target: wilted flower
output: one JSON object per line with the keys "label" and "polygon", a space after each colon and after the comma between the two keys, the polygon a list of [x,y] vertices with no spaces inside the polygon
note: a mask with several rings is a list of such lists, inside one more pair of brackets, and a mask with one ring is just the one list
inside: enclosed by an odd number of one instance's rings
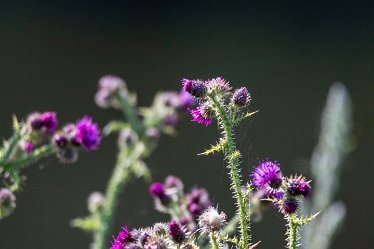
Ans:
{"label": "wilted flower", "polygon": [[226,216],[223,212],[219,213],[218,212],[215,208],[211,207],[209,207],[200,215],[199,220],[199,225],[202,229],[202,232],[207,234],[221,231],[226,225],[227,224],[226,220]]}

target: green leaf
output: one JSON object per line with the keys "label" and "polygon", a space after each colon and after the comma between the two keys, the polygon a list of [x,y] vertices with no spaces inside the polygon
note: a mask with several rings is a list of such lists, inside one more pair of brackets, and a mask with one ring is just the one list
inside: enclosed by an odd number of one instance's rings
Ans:
{"label": "green leaf", "polygon": [[204,152],[197,154],[200,155],[206,155],[213,154],[219,152],[224,151],[226,145],[226,141],[224,140],[220,140],[220,142],[219,142],[215,145],[211,145],[211,148],[206,150]]}

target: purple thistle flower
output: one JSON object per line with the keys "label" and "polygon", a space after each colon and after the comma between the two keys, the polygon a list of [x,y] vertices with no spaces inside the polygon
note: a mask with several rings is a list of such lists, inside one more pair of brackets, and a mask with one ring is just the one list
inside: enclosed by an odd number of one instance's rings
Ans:
{"label": "purple thistle flower", "polygon": [[296,196],[301,195],[305,197],[307,197],[308,196],[311,189],[311,187],[310,185],[303,176],[296,176],[296,174],[293,178],[292,176],[288,179],[287,184],[287,190],[291,195]]}
{"label": "purple thistle flower", "polygon": [[53,140],[53,143],[57,146],[55,147],[62,148],[66,148],[66,147],[68,144],[68,140],[66,136],[64,134],[56,133],[53,137],[52,142]]}
{"label": "purple thistle flower", "polygon": [[98,149],[97,148],[101,141],[101,133],[99,128],[97,124],[92,122],[92,118],[86,116],[81,119],[77,121],[76,126],[77,130],[76,139],[87,151]]}
{"label": "purple thistle flower", "polygon": [[27,141],[22,141],[20,145],[21,149],[28,154],[29,154],[33,151],[34,147],[33,143],[30,141],[25,140]]}
{"label": "purple thistle flower", "polygon": [[242,87],[236,90],[235,91],[232,97],[232,103],[236,105],[237,106],[242,107],[247,105],[250,101],[250,96],[248,91],[246,87]]}
{"label": "purple thistle flower", "polygon": [[182,80],[183,90],[189,93],[193,96],[197,98],[201,98],[205,96],[207,89],[206,83],[200,80],[192,80],[184,79]]}
{"label": "purple thistle flower", "polygon": [[13,211],[16,207],[16,198],[14,194],[9,189],[5,188],[0,188],[0,219],[7,216],[13,212]]}
{"label": "purple thistle flower", "polygon": [[189,212],[194,215],[199,215],[207,208],[212,205],[211,201],[210,201],[208,192],[205,189],[201,188],[195,188],[190,193],[185,196],[186,201]]}
{"label": "purple thistle flower", "polygon": [[275,163],[271,161],[268,160],[261,163],[261,164],[256,167],[252,174],[252,181],[253,185],[259,189],[264,189],[269,193],[275,193],[280,187],[282,183],[282,174],[281,174],[279,166]]}
{"label": "purple thistle flower", "polygon": [[150,186],[148,190],[150,195],[155,198],[159,198],[161,201],[161,202],[165,203],[169,201],[170,200],[169,196],[165,193],[165,189],[163,184],[159,182],[155,182]]}
{"label": "purple thistle flower", "polygon": [[179,95],[180,101],[180,108],[186,110],[190,109],[188,108],[193,108],[196,104],[196,102],[194,98],[186,91],[182,90]]}
{"label": "purple thistle flower", "polygon": [[289,214],[293,213],[297,211],[299,205],[298,204],[297,200],[294,198],[289,198],[282,202],[280,206],[280,211],[285,214]]}
{"label": "purple thistle flower", "polygon": [[168,223],[168,232],[170,236],[173,241],[180,244],[181,243],[186,239],[186,234],[181,227],[176,221],[172,221]]}
{"label": "purple thistle flower", "polygon": [[132,235],[127,226],[124,226],[118,234],[116,238],[116,241],[120,242],[122,244],[130,243],[134,241],[134,239]]}
{"label": "purple thistle flower", "polygon": [[35,112],[30,114],[29,115],[27,118],[27,122],[30,127],[34,130],[38,130],[42,128],[43,124],[43,121],[40,113],[39,112]]}
{"label": "purple thistle flower", "polygon": [[172,175],[169,175],[165,180],[164,187],[168,189],[169,188],[176,188],[177,190],[182,191],[184,186],[180,178],[177,177]]}
{"label": "purple thistle flower", "polygon": [[192,121],[198,123],[202,124],[206,126],[210,125],[212,121],[210,117],[209,118],[204,107],[200,106],[193,110],[190,110],[191,114],[193,118]]}
{"label": "purple thistle flower", "polygon": [[117,76],[111,75],[105,75],[99,79],[99,89],[102,90],[104,89],[111,93],[117,91],[126,87],[124,80]]}
{"label": "purple thistle flower", "polygon": [[55,112],[45,112],[41,114],[42,126],[45,128],[47,133],[51,133],[55,131],[58,125],[58,122],[57,117]]}
{"label": "purple thistle flower", "polygon": [[125,249],[123,245],[118,241],[114,241],[112,244],[110,249]]}

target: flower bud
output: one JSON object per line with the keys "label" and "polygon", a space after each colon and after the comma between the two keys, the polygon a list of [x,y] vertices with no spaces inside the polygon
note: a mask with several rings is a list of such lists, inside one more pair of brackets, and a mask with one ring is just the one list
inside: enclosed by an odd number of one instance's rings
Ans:
{"label": "flower bud", "polygon": [[176,221],[172,221],[168,223],[168,232],[171,239],[176,243],[181,244],[186,238],[186,234],[181,227]]}
{"label": "flower bud", "polygon": [[103,194],[99,192],[94,192],[90,194],[87,201],[88,209],[91,213],[94,213],[102,207],[105,202],[105,198]]}
{"label": "flower bud", "polygon": [[289,214],[293,213],[297,211],[299,205],[296,199],[291,197],[284,200],[285,201],[280,204],[280,211],[284,214]]}
{"label": "flower bud", "polygon": [[246,87],[242,87],[236,90],[235,91],[232,97],[232,103],[237,106],[242,107],[247,106],[250,101],[250,95]]}
{"label": "flower bud", "polygon": [[201,98],[204,97],[207,91],[207,87],[205,83],[205,82],[198,80],[192,80],[184,79],[182,80],[183,90],[189,93],[193,96],[197,98]]}
{"label": "flower bud", "polygon": [[0,191],[0,219],[6,217],[11,214],[14,210],[16,206],[16,199],[14,195],[9,189],[5,188],[1,188]]}

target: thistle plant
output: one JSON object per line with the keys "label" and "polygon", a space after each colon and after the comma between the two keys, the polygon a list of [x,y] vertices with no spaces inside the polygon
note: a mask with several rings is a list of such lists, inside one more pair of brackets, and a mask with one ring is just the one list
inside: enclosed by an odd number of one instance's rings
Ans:
{"label": "thistle plant", "polygon": [[120,120],[112,121],[105,126],[104,130],[105,136],[115,132],[119,133],[118,140],[118,148],[117,161],[112,174],[110,178],[104,194],[97,193],[93,196],[89,196],[88,207],[90,213],[87,217],[74,219],[71,225],[93,233],[93,242],[90,248],[97,249],[103,249],[108,247],[120,194],[131,180],[142,177],[149,181],[151,176],[148,168],[143,160],[151,155],[157,144],[161,133],[165,133],[171,135],[175,134],[175,127],[178,117],[178,111],[192,107],[194,103],[193,99],[184,93],[170,92],[166,92],[158,93],[150,107],[137,107],[136,102],[136,95],[128,91],[126,84],[121,78],[111,75],[103,76],[99,81],[99,87],[95,97],[95,100],[98,106],[104,108],[112,108],[121,110],[124,116],[124,120]]}
{"label": "thistle plant", "polygon": [[0,219],[10,215],[16,206],[16,198],[14,194],[19,192],[22,188],[25,178],[21,173],[22,169],[35,163],[41,159],[49,156],[55,154],[61,163],[73,163],[78,159],[79,149],[82,148],[87,151],[92,151],[97,149],[101,140],[101,131],[97,124],[93,122],[92,118],[86,116],[82,118],[75,123],[66,124],[61,130],[58,130],[58,120],[55,112],[32,112],[26,119],[26,121],[19,121],[15,116],[13,119],[13,135],[8,140],[4,141],[4,144],[0,151]]}

